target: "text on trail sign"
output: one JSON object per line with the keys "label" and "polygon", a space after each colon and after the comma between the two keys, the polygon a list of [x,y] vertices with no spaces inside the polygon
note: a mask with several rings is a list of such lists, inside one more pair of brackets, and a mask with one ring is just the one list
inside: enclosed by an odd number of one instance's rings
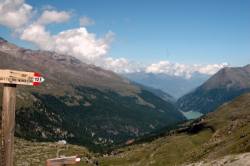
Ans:
{"label": "text on trail sign", "polygon": [[0,70],[0,83],[12,84],[25,85],[37,86],[41,84],[44,80],[44,79],[39,73],[33,72],[28,72],[12,70]]}

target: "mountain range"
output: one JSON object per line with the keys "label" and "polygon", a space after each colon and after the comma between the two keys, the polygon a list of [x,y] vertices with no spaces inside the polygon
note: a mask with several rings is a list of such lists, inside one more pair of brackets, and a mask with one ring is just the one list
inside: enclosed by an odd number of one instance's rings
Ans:
{"label": "mountain range", "polygon": [[0,41],[0,68],[40,72],[46,80],[41,87],[30,87],[18,86],[17,96],[16,125],[16,136],[29,140],[42,141],[49,141],[66,140],[71,143],[76,144],[83,145],[93,150],[117,144],[124,144],[127,140],[136,138],[167,126],[172,126],[186,119],[175,107],[174,103],[170,101],[164,100],[146,89],[127,80],[110,71],[104,70],[98,67],[84,63],[77,59],[68,55],[63,55],[52,52],[36,50],[25,49],[12,44],[1,38]]}

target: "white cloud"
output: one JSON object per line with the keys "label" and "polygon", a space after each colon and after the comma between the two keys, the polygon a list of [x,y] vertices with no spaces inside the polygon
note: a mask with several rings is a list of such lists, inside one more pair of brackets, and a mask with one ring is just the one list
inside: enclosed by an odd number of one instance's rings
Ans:
{"label": "white cloud", "polygon": [[24,2],[24,0],[1,0],[0,3],[0,25],[1,25],[14,29],[19,28],[24,25],[28,22],[32,14],[32,6],[29,5]]}
{"label": "white cloud", "polygon": [[85,27],[92,25],[96,24],[95,23],[95,21],[88,17],[84,16],[85,17],[81,17],[79,20],[80,26]]}
{"label": "white cloud", "polygon": [[45,27],[42,25],[34,23],[29,26],[25,28],[24,29],[20,36],[21,39],[24,40],[31,42],[37,45],[39,48],[47,50],[52,50],[52,39],[50,33],[45,31]]}
{"label": "white cloud", "polygon": [[145,71],[148,73],[153,73],[160,74],[158,73],[166,74],[174,76],[179,76],[189,78],[191,78],[194,73],[197,73],[211,75],[215,74],[216,72],[224,67],[228,66],[228,64],[227,63],[217,64],[199,65],[195,64],[196,65],[191,65],[175,63],[172,63],[168,61],[161,61],[158,63],[152,64],[147,67],[146,67]]}
{"label": "white cloud", "polygon": [[76,56],[78,58],[84,61],[89,63],[93,63],[106,55],[108,51],[110,42],[112,41],[113,36],[111,32],[106,34],[107,35],[103,38],[97,39],[95,35],[96,34],[89,33],[86,28],[82,27],[77,29],[73,29],[61,32],[59,34],[52,37],[54,45],[53,46],[53,51],[70,55],[72,54]]}
{"label": "white cloud", "polygon": [[70,12],[63,11],[59,12],[54,10],[45,10],[40,17],[37,22],[39,24],[44,24],[57,23],[61,23],[65,22],[69,20],[71,16]]}
{"label": "white cloud", "polygon": [[216,64],[200,65],[193,65],[194,70],[198,70],[196,71],[202,74],[212,75],[214,74],[221,69],[230,65],[227,63],[222,63],[220,64]]}
{"label": "white cloud", "polygon": [[117,73],[130,73],[139,72],[143,71],[143,69],[142,65],[135,63],[132,62],[124,58],[119,58],[115,59],[111,57],[108,57],[101,61],[102,64],[99,64],[97,63],[98,66],[101,66],[108,70],[111,70]]}
{"label": "white cloud", "polygon": [[110,42],[111,42],[113,37],[113,33],[111,32],[108,33],[102,38],[97,39],[95,34],[89,33],[86,28],[83,27],[69,30],[63,31],[55,35],[50,35],[50,33],[46,31],[43,25],[36,24],[32,24],[32,25],[26,28],[21,35],[21,39],[31,42],[37,45],[40,49],[44,50],[53,51],[60,53],[74,56],[80,59],[85,62],[90,63],[94,63],[105,56],[108,51]]}

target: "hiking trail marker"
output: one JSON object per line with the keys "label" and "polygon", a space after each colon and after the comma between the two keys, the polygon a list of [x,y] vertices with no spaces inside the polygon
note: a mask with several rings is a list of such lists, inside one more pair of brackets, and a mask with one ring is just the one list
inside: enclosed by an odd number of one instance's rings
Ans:
{"label": "hiking trail marker", "polygon": [[26,72],[22,71],[8,70],[0,70],[0,83],[8,84],[25,85],[37,86],[41,84],[44,80],[44,79],[45,78],[41,77],[41,74],[36,72]]}
{"label": "hiking trail marker", "polygon": [[15,116],[16,94],[16,85],[20,85],[38,86],[45,80],[39,73],[33,72],[28,72],[12,70],[0,70],[0,84],[4,84],[3,91],[2,115],[2,123],[1,128],[2,126],[1,133],[2,131],[1,148],[1,166],[13,166],[14,156],[14,141],[15,121]]}

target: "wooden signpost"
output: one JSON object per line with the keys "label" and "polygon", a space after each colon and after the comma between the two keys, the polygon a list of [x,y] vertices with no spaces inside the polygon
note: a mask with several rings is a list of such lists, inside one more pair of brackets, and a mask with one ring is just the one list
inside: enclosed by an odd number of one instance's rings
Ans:
{"label": "wooden signpost", "polygon": [[44,80],[44,79],[39,73],[33,72],[28,72],[12,70],[0,70],[0,83],[4,84],[3,94],[2,113],[2,130],[1,151],[1,166],[13,166],[14,152],[14,141],[15,119],[15,115],[16,95],[16,86],[19,85],[24,85],[37,86],[41,84]]}
{"label": "wooden signpost", "polygon": [[28,72],[12,70],[0,70],[0,83],[9,84],[20,85],[24,85],[37,86],[41,84],[44,80],[44,79],[39,73],[35,72]]}

